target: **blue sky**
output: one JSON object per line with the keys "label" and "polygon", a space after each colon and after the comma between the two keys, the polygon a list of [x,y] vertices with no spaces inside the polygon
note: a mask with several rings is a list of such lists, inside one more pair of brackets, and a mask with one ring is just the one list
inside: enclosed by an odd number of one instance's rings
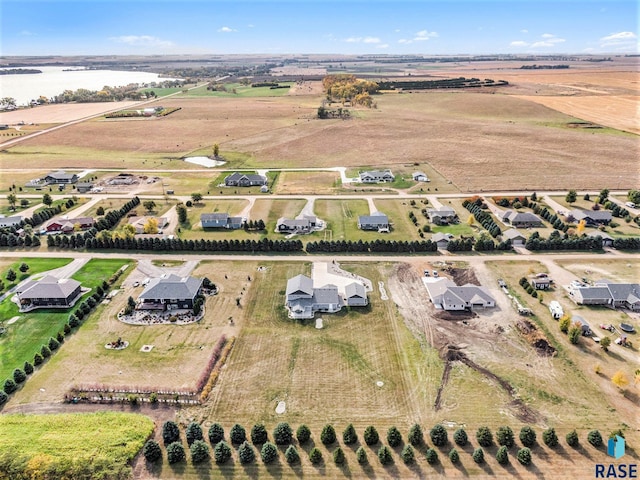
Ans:
{"label": "blue sky", "polygon": [[0,55],[71,55],[291,53],[384,54],[595,53],[638,53],[638,2],[626,0],[510,0],[493,1],[475,0],[322,0],[256,0],[152,0],[82,0],[70,1],[48,0],[0,0]]}

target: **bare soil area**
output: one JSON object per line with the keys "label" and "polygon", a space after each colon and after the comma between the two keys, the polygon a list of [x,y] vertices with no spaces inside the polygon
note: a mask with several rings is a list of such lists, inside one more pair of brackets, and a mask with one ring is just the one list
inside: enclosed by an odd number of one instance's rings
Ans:
{"label": "bare soil area", "polygon": [[135,101],[123,101],[119,102],[91,103],[65,104],[59,104],[45,105],[34,108],[17,110],[10,112],[0,112],[0,123],[14,125],[20,122],[40,124],[56,124],[69,122],[111,111],[128,108],[141,102]]}

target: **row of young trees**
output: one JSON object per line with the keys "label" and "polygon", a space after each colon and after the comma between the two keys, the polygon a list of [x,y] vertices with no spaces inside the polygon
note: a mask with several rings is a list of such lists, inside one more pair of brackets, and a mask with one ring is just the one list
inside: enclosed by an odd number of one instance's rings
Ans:
{"label": "row of young trees", "polygon": [[472,213],[477,222],[481,224],[483,228],[487,230],[496,239],[501,233],[499,226],[495,222],[489,213],[482,209],[482,198],[478,198],[474,200],[464,199],[462,206]]}
{"label": "row of young trees", "polygon": [[18,386],[26,381],[28,375],[34,372],[34,368],[42,364],[54,353],[58,350],[64,341],[66,336],[70,334],[78,328],[82,322],[101,301],[108,292],[110,288],[110,283],[105,281],[97,287],[95,292],[79,305],[74,313],[70,315],[68,320],[61,331],[57,333],[56,338],[52,337],[44,344],[40,348],[34,355],[33,362],[26,361],[22,369],[18,368],[15,369],[11,378],[6,379],[3,385],[3,389],[0,393],[0,405],[4,404],[8,399],[9,395],[17,390]]}
{"label": "row of young trees", "polygon": [[603,243],[601,237],[591,237],[584,235],[579,237],[574,235],[564,234],[562,236],[558,230],[554,230],[547,239],[540,237],[539,232],[534,232],[527,240],[525,246],[528,250],[534,251],[541,250],[602,250]]}
{"label": "row of young trees", "polygon": [[307,253],[326,252],[351,252],[374,253],[384,252],[401,253],[424,253],[437,251],[437,244],[430,240],[416,241],[408,241],[380,240],[378,239],[372,242],[359,240],[354,242],[341,240],[335,241],[327,241],[309,242],[306,246]]}
{"label": "row of young trees", "polygon": [[[255,424],[248,435],[246,429],[240,424],[232,425],[227,439],[223,426],[217,422],[211,425],[207,433],[209,444],[206,443],[201,425],[193,421],[185,429],[185,439],[190,450],[192,462],[196,464],[209,460],[211,456],[209,443],[213,449],[213,458],[217,464],[225,464],[231,459],[233,448],[237,448],[237,457],[241,464],[253,463],[257,457],[257,449],[263,463],[270,464],[278,458],[278,446],[287,446],[284,456],[288,464],[297,464],[300,460],[300,454],[295,445],[295,439],[301,447],[311,441],[311,429],[302,423],[294,433],[292,427],[286,422],[277,423],[270,440],[265,425]],[[400,455],[404,463],[411,464],[416,461],[416,449],[421,448],[429,465],[438,463],[438,453],[435,447],[445,447],[449,442],[447,429],[439,423],[428,432],[433,448],[427,448],[424,432],[418,423],[409,428],[406,444],[399,429],[394,426],[388,429],[386,435],[386,445],[381,445],[377,451],[377,457],[382,465],[388,465],[394,462],[391,449],[403,446]],[[479,447],[472,452],[473,461],[481,465],[485,460],[484,449],[497,445],[496,459],[501,465],[509,462],[509,450],[515,446],[515,434],[509,426],[499,427],[494,434],[486,425],[476,431],[475,437]],[[162,439],[167,451],[168,463],[176,463],[186,460],[186,452],[182,441],[180,429],[174,421],[166,421],[162,429]],[[522,447],[517,450],[516,457],[519,462],[526,466],[532,463],[531,448],[537,445],[537,434],[531,426],[523,426],[518,435]],[[460,457],[457,447],[464,448],[470,444],[468,434],[462,427],[453,433],[454,447],[449,450],[448,457],[453,464],[459,463]],[[148,462],[158,462],[162,457],[161,445],[153,439],[144,444],[143,453]],[[330,449],[338,442],[335,428],[330,424],[325,424],[320,435],[320,442]],[[363,433],[363,442],[371,447],[380,444],[380,435],[374,426],[368,426]],[[548,448],[556,448],[560,443],[554,428],[547,428],[542,433],[542,441]],[[358,435],[353,425],[349,424],[342,432],[342,442],[346,445],[358,444]],[[596,448],[602,447],[602,437],[599,431],[594,430],[588,433],[587,441]],[[343,449],[338,445],[332,452],[332,460],[337,465],[341,465],[347,461]],[[312,464],[320,464],[323,460],[322,453],[316,446],[309,450],[309,459]],[[579,437],[574,429],[566,435],[566,443],[573,448],[579,447]],[[355,452],[357,462],[362,465],[369,463],[367,452],[362,445]],[[611,434],[625,435],[619,430]]]}

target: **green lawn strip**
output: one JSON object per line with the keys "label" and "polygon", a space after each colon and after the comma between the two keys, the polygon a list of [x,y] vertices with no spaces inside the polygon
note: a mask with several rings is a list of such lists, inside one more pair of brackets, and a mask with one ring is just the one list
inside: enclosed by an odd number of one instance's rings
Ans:
{"label": "green lawn strip", "polygon": [[[7,270],[2,270],[1,278],[5,281],[6,290],[11,288],[21,281],[33,275],[43,272],[59,268],[66,265],[72,261],[71,259],[59,258],[30,258],[24,257],[14,262],[5,269]],[[12,269],[17,275],[16,281],[12,283],[6,282],[6,274],[9,269]],[[21,272],[18,268],[24,263],[30,267],[25,273]]]}
{"label": "green lawn strip", "polygon": [[[10,377],[15,368],[23,368],[24,362],[28,361],[32,363],[35,353],[39,352],[42,345],[47,343],[50,337],[54,337],[62,330],[70,315],[74,309],[39,309],[24,314],[20,314],[17,306],[7,297],[0,305],[0,318],[8,320],[16,316],[21,316],[16,322],[10,325],[5,325],[6,331],[0,338],[0,381]],[[119,268],[126,264],[128,260],[120,259],[92,259],[72,277],[82,283],[83,287],[91,288],[94,293],[95,288],[110,277]],[[56,266],[65,264],[61,263]]]}
{"label": "green lawn strip", "polygon": [[369,215],[369,208],[368,203],[364,200],[341,200],[316,200],[314,204],[314,211],[319,218],[325,221],[327,225],[326,231],[322,231],[313,235],[313,240],[357,240],[361,238],[364,232],[358,229],[358,217],[361,215]]}
{"label": "green lawn strip", "polygon": [[72,464],[77,467],[92,465],[96,476],[91,478],[98,478],[98,471],[109,472],[119,472],[127,468],[153,430],[153,422],[146,416],[130,413],[101,412],[88,414],[14,415],[0,415],[0,458],[0,475],[6,463],[21,464],[20,460],[34,459],[29,465],[35,470],[32,478],[46,478],[44,471],[39,472],[44,476],[36,475],[35,471],[48,469],[51,465],[59,464],[67,472],[73,469]]}
{"label": "green lawn strip", "polygon": [[[208,90],[204,87],[191,90],[185,96],[192,96],[229,97],[236,98],[241,97],[278,97],[286,95],[290,89],[284,88],[271,89],[270,87],[254,87],[242,85],[238,83],[228,83],[224,84],[226,91],[222,91]],[[280,82],[279,85],[293,85],[293,82]]]}

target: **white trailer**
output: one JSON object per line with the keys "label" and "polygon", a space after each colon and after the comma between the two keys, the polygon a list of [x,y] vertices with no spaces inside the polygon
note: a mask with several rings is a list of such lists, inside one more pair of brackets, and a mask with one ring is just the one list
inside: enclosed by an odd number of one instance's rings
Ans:
{"label": "white trailer", "polygon": [[549,309],[551,313],[553,318],[557,320],[561,318],[564,314],[563,310],[559,302],[555,301],[551,301],[549,304]]}

